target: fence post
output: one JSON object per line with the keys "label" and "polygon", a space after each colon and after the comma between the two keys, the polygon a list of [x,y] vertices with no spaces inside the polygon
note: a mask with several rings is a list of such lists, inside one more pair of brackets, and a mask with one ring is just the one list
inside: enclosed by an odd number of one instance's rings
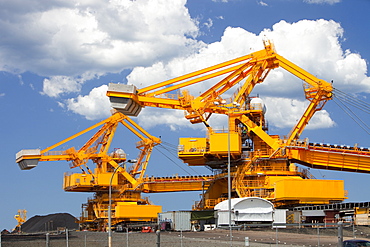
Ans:
{"label": "fence post", "polygon": [[180,242],[180,246],[183,247],[183,241],[182,228],[180,231],[180,239],[181,237]]}
{"label": "fence post", "polygon": [[356,233],[355,226],[355,222],[352,220],[353,236],[353,238],[357,238],[356,237],[355,231]]}
{"label": "fence post", "polygon": [[317,223],[317,228],[318,242],[318,246],[320,246],[320,230],[319,223]]}
{"label": "fence post", "polygon": [[338,247],[343,247],[343,222],[339,221],[341,222],[338,222]]}
{"label": "fence post", "polygon": [[251,246],[249,244],[249,237],[245,237],[245,246],[247,247]]}
{"label": "fence post", "polygon": [[276,227],[276,246],[278,246],[278,227]]}
{"label": "fence post", "polygon": [[160,247],[160,230],[157,230],[156,232],[157,240],[157,244],[156,242],[157,246],[158,247]]}
{"label": "fence post", "polygon": [[49,247],[49,233],[46,233],[46,247]]}
{"label": "fence post", "polygon": [[69,238],[68,233],[69,235],[67,227],[65,230],[66,236],[66,247],[69,247]]}
{"label": "fence post", "polygon": [[126,227],[126,247],[130,246],[129,245],[129,229],[130,228]]}

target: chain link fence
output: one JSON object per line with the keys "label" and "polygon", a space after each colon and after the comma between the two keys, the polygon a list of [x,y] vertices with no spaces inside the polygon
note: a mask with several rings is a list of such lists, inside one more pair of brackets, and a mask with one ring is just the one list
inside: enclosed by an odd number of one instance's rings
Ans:
{"label": "chain link fence", "polygon": [[[305,225],[300,227],[268,228],[246,228],[243,230],[232,230],[232,241],[230,241],[229,231],[220,229],[201,232],[152,232],[148,233],[136,232],[123,232],[119,233],[115,232],[112,235],[112,247],[190,247],[199,246],[203,247],[244,246],[303,246],[307,247],[320,246],[339,246],[340,239],[340,235],[339,227],[325,227],[318,225]],[[108,246],[108,232],[94,232],[70,231],[66,233],[44,233],[28,235],[2,235],[0,241],[0,247],[103,247]],[[342,239],[357,238],[370,239],[370,231],[369,227],[363,226],[359,227],[351,225],[344,225],[343,230]]]}

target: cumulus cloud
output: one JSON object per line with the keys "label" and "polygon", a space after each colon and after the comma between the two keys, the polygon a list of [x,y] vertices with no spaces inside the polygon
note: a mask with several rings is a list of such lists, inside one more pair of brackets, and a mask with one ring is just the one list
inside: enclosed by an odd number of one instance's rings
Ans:
{"label": "cumulus cloud", "polygon": [[43,94],[45,94],[51,97],[56,97],[63,93],[78,92],[80,91],[81,87],[81,83],[70,77],[66,76],[53,76],[48,79],[44,79],[43,84]]}
{"label": "cumulus cloud", "polygon": [[[241,28],[226,28],[220,41],[212,43],[201,49],[196,53],[187,56],[175,58],[165,63],[161,62],[147,67],[136,67],[127,78],[129,83],[136,85],[141,88],[200,69],[256,51],[264,48],[262,40],[266,37],[274,41],[278,53],[312,74],[327,81],[334,80],[334,87],[344,90],[349,93],[370,92],[370,84],[367,75],[367,68],[366,61],[358,54],[343,50],[341,46],[344,31],[340,24],[333,21],[321,20],[312,21],[308,20],[304,20],[294,23],[283,21],[277,23],[270,29],[266,29],[257,35]],[[266,114],[271,126],[278,128],[292,127],[299,119],[308,103],[303,98],[302,80],[280,68],[270,72],[264,83],[257,85],[251,95],[258,95],[267,100],[266,105],[275,109]],[[335,124],[327,111],[316,112],[308,128],[326,128],[331,127]],[[209,81],[200,83],[187,88],[195,96],[211,87],[216,81]],[[172,126],[177,124],[178,119],[174,120]],[[294,105],[290,104],[293,100]]]}
{"label": "cumulus cloud", "polygon": [[[288,128],[294,126],[300,119],[303,114],[309,103],[309,102],[301,100],[284,98],[278,97],[262,97],[264,102],[267,107],[266,114],[269,124],[274,126],[276,128]],[[306,128],[307,129],[327,128],[335,126],[335,122],[330,118],[329,114],[326,110],[322,110],[317,112],[311,120]]]}
{"label": "cumulus cloud", "polygon": [[162,125],[167,125],[171,131],[176,131],[184,127],[191,127],[194,129],[205,129],[200,125],[189,125],[189,123],[184,117],[184,113],[181,111],[176,111],[164,109],[152,108],[144,108],[138,117],[138,121],[139,125],[146,129],[152,128],[158,125],[159,122]]}
{"label": "cumulus cloud", "polygon": [[[136,85],[140,88],[151,85],[158,82],[175,77],[214,65],[249,53],[264,48],[260,37],[241,28],[235,28],[227,27],[220,41],[212,43],[200,49],[197,53],[193,53],[187,56],[175,58],[166,63],[160,62],[154,64],[148,67],[135,67],[131,73],[127,77],[128,83]],[[194,86],[191,90],[195,93],[199,93],[199,91],[204,91],[210,87],[213,84],[208,82]]]}
{"label": "cumulus cloud", "polygon": [[85,116],[87,120],[92,120],[104,117],[108,117],[111,109],[109,100],[106,94],[108,87],[107,85],[102,85],[102,86],[92,89],[88,95],[83,96],[79,96],[73,99],[68,99],[66,102],[66,107],[71,111],[78,114]]}
{"label": "cumulus cloud", "polygon": [[[278,53],[320,78],[334,82],[334,87],[349,93],[370,92],[370,80],[367,76],[367,64],[361,55],[342,48],[344,30],[338,22],[323,20],[304,20],[293,23],[282,21],[259,33],[254,33],[239,27],[227,27],[219,41],[208,44],[196,40],[199,30],[197,22],[190,17],[185,0],[180,1],[160,0],[124,1],[113,0],[108,2],[101,0],[71,1],[51,0],[25,1],[16,0],[0,2],[0,70],[18,74],[27,71],[46,77],[43,87],[43,94],[53,97],[80,92],[82,86],[89,80],[108,73],[116,73],[126,69],[133,69],[127,77],[127,82],[141,88],[175,77],[263,49],[262,39],[268,38],[273,40]],[[258,94],[269,102],[281,102],[281,106],[272,114],[267,115],[274,127],[280,128],[294,124],[298,116],[298,108],[302,111],[306,103],[302,98],[302,82],[282,69],[277,69],[270,73],[265,82],[257,86],[252,94]],[[97,119],[109,115],[109,105],[104,86],[96,88],[86,95],[59,101],[60,105],[89,119]],[[185,123],[182,111],[167,111],[161,119],[161,124],[165,123],[173,129],[182,127]],[[328,113],[323,111],[316,118],[317,124],[311,124],[312,129],[317,126],[329,127],[334,124]],[[216,82],[212,80],[186,88],[195,96],[211,87]],[[292,116],[285,122],[274,115],[288,110]],[[323,3],[334,4],[340,0],[306,0],[307,3]],[[294,100],[297,111],[287,109],[289,100]],[[145,109],[140,118],[151,115],[149,109]],[[157,121],[150,121],[152,128]],[[207,25],[212,26],[212,21],[208,20]],[[266,1],[256,1],[263,5]],[[228,96],[233,95],[227,91]]]}
{"label": "cumulus cloud", "polygon": [[[100,0],[78,1],[43,0],[31,1],[16,1],[3,1],[0,5],[0,44],[0,58],[8,58],[4,60],[0,59],[0,70],[15,73],[29,71],[42,76],[51,77],[46,80],[45,90],[49,90],[53,81],[61,79],[54,76],[73,78],[85,73],[99,74],[120,72],[124,69],[140,66],[147,66],[156,61],[165,61],[175,56],[188,52],[202,44],[194,39],[198,33],[198,26],[190,17],[185,0],[175,1],[150,0],[138,1],[108,1]],[[71,88],[66,85],[57,88],[57,92],[75,92],[77,88],[75,83],[68,83]],[[43,91],[49,95],[51,91]]]}
{"label": "cumulus cloud", "polygon": [[90,80],[100,78],[98,77],[102,75],[102,73],[96,73],[86,72],[81,75],[76,77],[72,76],[52,76],[43,80],[43,90],[41,93],[50,97],[59,97],[60,95],[72,93],[79,93],[82,87],[85,82]]}
{"label": "cumulus cloud", "polygon": [[[349,93],[370,92],[369,76],[367,78],[367,65],[365,59],[362,59],[360,55],[347,50],[343,51],[341,44],[343,40],[343,29],[338,22],[320,19],[315,21],[309,20],[303,20],[296,23],[289,23],[285,21],[281,21],[273,25],[272,29],[265,30],[260,34],[273,39],[278,53],[314,75],[327,81],[334,80],[334,87],[342,89]],[[268,82],[260,85],[266,90],[271,88]],[[281,81],[287,81],[288,78],[281,78]],[[277,89],[273,88],[274,92]]]}

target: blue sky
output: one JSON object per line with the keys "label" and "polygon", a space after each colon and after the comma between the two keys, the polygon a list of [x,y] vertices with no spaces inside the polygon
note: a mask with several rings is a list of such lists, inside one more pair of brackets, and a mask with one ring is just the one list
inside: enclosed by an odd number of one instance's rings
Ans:
{"label": "blue sky", "polygon": [[[63,192],[62,185],[64,172],[73,172],[66,162],[44,162],[31,171],[21,171],[15,162],[15,154],[22,149],[48,147],[80,131],[109,116],[110,105],[105,93],[109,82],[130,83],[142,87],[261,49],[263,37],[273,40],[278,53],[320,78],[334,82],[334,87],[369,103],[370,81],[367,71],[370,57],[369,44],[370,0],[288,0],[170,1],[104,1],[100,0],[72,1],[48,0],[10,1],[0,0],[0,95],[2,171],[0,175],[2,203],[0,217],[0,229],[13,228],[16,224],[14,217],[18,209],[26,209],[29,217],[58,212],[67,212],[79,217],[80,207],[92,194]],[[304,109],[305,104],[300,80],[290,76],[281,70],[277,70],[270,74],[265,83],[256,87],[256,91],[266,103],[270,134],[286,135]],[[328,102],[323,111],[318,114],[302,135],[311,141],[364,146],[370,147],[369,135],[332,102]],[[162,137],[162,141],[177,145],[179,137],[201,137],[205,134],[203,126],[191,125],[184,119],[182,111],[170,111],[162,109],[145,109],[135,120],[153,135]],[[368,175],[320,170],[310,170],[318,178],[345,180],[345,187],[349,193],[349,201],[370,201],[370,193],[366,190]],[[177,173],[181,175],[209,173],[205,168],[189,168],[168,154],[162,156],[163,148],[154,151],[146,174],[169,176]],[[155,204],[162,205],[164,210],[190,209],[193,202],[199,199],[198,192],[148,195]],[[137,156],[132,135],[124,130],[117,132],[113,147],[121,147],[133,158]],[[86,136],[62,147],[80,146],[90,136]],[[195,94],[207,88],[209,84],[193,86],[190,90]],[[221,118],[214,118],[213,126],[224,127],[225,121]],[[368,122],[368,114],[358,112],[362,119]]]}

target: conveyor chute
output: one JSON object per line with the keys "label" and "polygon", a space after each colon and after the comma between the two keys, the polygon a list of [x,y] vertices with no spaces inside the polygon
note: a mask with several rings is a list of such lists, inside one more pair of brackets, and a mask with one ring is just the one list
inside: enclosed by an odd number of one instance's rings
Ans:
{"label": "conveyor chute", "polygon": [[40,154],[41,156],[40,149],[25,149],[20,151],[16,154],[16,161],[18,164],[21,170],[29,170],[37,166],[38,165]]}
{"label": "conveyor chute", "polygon": [[[109,97],[111,104],[112,107],[116,110],[126,115],[131,116],[136,116],[140,113],[142,106],[131,98],[122,97],[118,97],[111,95]],[[120,94],[118,95],[125,94],[136,95],[137,89],[134,85],[130,85],[120,84],[109,83],[108,91],[114,94],[115,93]]]}

